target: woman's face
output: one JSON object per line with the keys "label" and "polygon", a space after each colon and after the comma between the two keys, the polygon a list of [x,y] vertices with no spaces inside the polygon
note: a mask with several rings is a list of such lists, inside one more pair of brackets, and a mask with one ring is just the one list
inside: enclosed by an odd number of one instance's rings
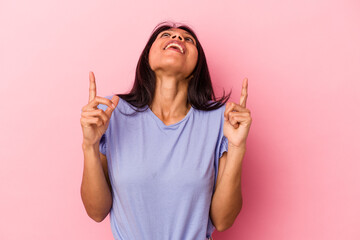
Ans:
{"label": "woman's face", "polygon": [[181,29],[175,28],[171,28],[171,29],[160,32],[150,48],[149,57],[149,64],[152,70],[156,73],[165,73],[179,75],[184,77],[188,77],[194,69],[196,65],[198,57],[198,53],[195,40],[187,31]]}

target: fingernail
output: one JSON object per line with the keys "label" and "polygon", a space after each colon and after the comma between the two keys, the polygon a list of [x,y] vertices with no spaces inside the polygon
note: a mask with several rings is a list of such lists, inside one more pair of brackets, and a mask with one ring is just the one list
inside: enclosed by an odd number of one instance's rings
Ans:
{"label": "fingernail", "polygon": [[112,104],[113,109],[117,108],[116,107],[115,104]]}

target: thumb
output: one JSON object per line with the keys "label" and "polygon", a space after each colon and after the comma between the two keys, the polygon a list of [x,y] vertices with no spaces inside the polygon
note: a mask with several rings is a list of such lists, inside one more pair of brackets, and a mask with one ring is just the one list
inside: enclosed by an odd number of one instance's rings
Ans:
{"label": "thumb", "polygon": [[112,107],[108,107],[105,111],[105,113],[109,116],[111,115],[114,110],[117,106],[119,102],[119,98],[120,99],[117,95],[114,95],[111,100],[113,104],[113,106]]}
{"label": "thumb", "polygon": [[120,98],[116,95],[114,95],[111,100],[115,106],[116,107],[118,105],[119,101]]}

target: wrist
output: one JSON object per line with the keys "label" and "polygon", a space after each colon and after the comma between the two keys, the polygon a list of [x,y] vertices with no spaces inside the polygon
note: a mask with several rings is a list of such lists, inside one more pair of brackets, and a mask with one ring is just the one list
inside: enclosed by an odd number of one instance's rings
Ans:
{"label": "wrist", "polygon": [[228,144],[228,149],[232,149],[238,151],[246,151],[246,143],[238,145],[235,145],[230,142]]}
{"label": "wrist", "polygon": [[98,151],[99,147],[99,142],[95,143],[94,144],[90,143],[83,142],[82,144],[82,148],[84,151],[89,150],[95,150],[97,149]]}

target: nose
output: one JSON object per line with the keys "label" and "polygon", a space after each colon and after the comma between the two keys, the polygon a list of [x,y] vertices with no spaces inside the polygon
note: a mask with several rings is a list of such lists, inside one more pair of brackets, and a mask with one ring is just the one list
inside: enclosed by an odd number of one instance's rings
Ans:
{"label": "nose", "polygon": [[183,37],[178,33],[174,33],[172,37],[172,39],[174,39],[178,37],[180,41],[183,41]]}

